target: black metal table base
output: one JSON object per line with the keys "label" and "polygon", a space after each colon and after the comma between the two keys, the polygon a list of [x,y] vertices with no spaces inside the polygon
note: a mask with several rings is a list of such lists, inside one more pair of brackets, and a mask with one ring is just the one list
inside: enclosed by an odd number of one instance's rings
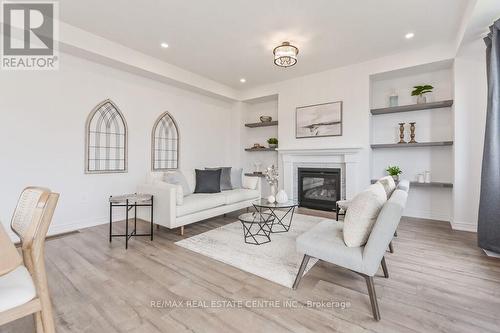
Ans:
{"label": "black metal table base", "polygon": [[[125,237],[125,249],[128,249],[128,242],[130,238],[135,237],[144,237],[142,236],[150,237],[151,242],[153,239],[153,196],[151,196],[151,203],[129,203],[128,198],[124,204],[119,204],[110,202],[110,209],[109,232],[109,242],[112,243],[112,238],[117,237]],[[145,233],[137,234],[137,207],[151,207],[151,212],[150,233]],[[126,207],[125,234],[113,234],[112,230],[113,220],[113,207]],[[129,211],[134,208],[134,215],[133,219],[134,223],[134,228],[130,234],[129,231]]]}
{"label": "black metal table base", "polygon": [[[276,210],[280,210],[284,208],[260,207],[254,205],[254,207],[263,219],[266,214],[270,216],[266,219],[266,223],[270,224],[271,233],[279,233],[288,232],[290,228],[292,222],[295,206],[289,207],[284,215],[280,218],[275,212]],[[284,222],[288,214],[290,214],[288,221],[288,223]],[[278,230],[275,230],[275,226],[278,226]],[[266,209],[265,213],[262,209]],[[269,210],[269,213],[266,211]],[[272,217],[272,221],[270,220]]]}

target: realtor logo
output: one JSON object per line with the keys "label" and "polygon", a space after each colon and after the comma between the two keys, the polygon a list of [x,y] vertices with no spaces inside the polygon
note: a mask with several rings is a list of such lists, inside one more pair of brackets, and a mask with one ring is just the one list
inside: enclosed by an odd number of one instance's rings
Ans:
{"label": "realtor logo", "polygon": [[4,1],[2,4],[2,14],[3,24],[1,68],[7,70],[52,70],[58,68],[57,36],[58,30],[57,18],[58,10],[58,4],[54,2],[18,2]]}

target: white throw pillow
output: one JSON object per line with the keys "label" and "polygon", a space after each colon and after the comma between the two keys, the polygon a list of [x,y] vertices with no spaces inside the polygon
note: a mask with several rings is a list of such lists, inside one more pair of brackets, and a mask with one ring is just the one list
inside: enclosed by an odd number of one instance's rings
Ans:
{"label": "white throw pillow", "polygon": [[147,183],[150,184],[155,184],[159,181],[162,181],[164,177],[164,173],[162,172],[150,172],[148,175],[147,179]]}
{"label": "white throw pillow", "polygon": [[259,180],[258,177],[243,177],[242,187],[244,188],[253,190],[256,189],[257,185]]}
{"label": "white throw pillow", "polygon": [[380,211],[387,199],[386,193],[383,186],[379,183],[375,183],[363,192],[359,193],[351,200],[344,220],[343,235],[345,244],[349,247],[356,247],[363,246],[367,242],[373,226],[377,218]]}
{"label": "white throw pillow", "polygon": [[387,176],[382,178],[377,181],[379,183],[383,186],[386,193],[386,197],[388,198],[393,194],[391,193],[395,190],[396,186],[395,182],[392,176]]}

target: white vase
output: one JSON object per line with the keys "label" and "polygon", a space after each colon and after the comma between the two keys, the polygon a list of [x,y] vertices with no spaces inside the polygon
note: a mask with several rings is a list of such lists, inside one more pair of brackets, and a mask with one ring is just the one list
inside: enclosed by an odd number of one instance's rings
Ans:
{"label": "white vase", "polygon": [[268,196],[267,199],[268,203],[272,203],[271,204],[275,202],[276,201],[274,196],[272,195]]}
{"label": "white vase", "polygon": [[431,183],[431,176],[430,171],[425,171],[424,175],[424,179],[425,183]]}
{"label": "white vase", "polygon": [[285,191],[284,190],[280,190],[276,195],[276,197],[275,198],[277,203],[284,203],[288,201],[288,197]]}

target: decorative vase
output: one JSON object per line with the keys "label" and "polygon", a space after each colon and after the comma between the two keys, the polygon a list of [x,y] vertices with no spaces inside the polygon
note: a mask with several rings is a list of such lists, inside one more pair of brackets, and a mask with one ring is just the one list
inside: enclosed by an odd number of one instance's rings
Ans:
{"label": "decorative vase", "polygon": [[254,173],[261,173],[261,170],[260,170],[262,163],[260,162],[254,162]]}
{"label": "decorative vase", "polygon": [[408,142],[411,143],[417,143],[417,141],[415,139],[415,131],[416,127],[415,126],[416,122],[410,122],[410,139],[412,139]]}
{"label": "decorative vase", "polygon": [[392,175],[392,177],[396,183],[397,182],[399,181],[399,175]]}
{"label": "decorative vase", "polygon": [[417,175],[417,182],[420,183],[424,183],[424,175],[421,173]]}
{"label": "decorative vase", "polygon": [[276,198],[276,202],[281,204],[286,202],[288,201],[288,197],[285,191],[284,190],[280,190],[276,195],[275,200]]}
{"label": "decorative vase", "polygon": [[270,146],[268,147],[274,149],[278,147],[278,145],[276,144],[267,144]]}
{"label": "decorative vase", "polygon": [[418,95],[417,100],[417,104],[425,104],[427,101],[427,99],[425,95]]}
{"label": "decorative vase", "polygon": [[399,129],[400,133],[399,138],[400,136],[400,141],[397,143],[402,144],[406,143],[406,141],[404,139],[404,127],[405,123],[399,123]]}
{"label": "decorative vase", "polygon": [[431,176],[430,171],[425,171],[424,174],[424,179],[425,183],[431,183]]}
{"label": "decorative vase", "polygon": [[270,122],[272,121],[272,117],[270,116],[260,116],[260,121],[263,122]]}
{"label": "decorative vase", "polygon": [[277,192],[277,185],[275,184],[271,184],[270,186],[271,196],[273,196],[275,199]]}
{"label": "decorative vase", "polygon": [[389,97],[389,106],[392,107],[398,106],[398,96],[395,89]]}
{"label": "decorative vase", "polygon": [[267,199],[268,203],[272,203],[271,204],[275,202],[275,197],[272,195],[268,196]]}

